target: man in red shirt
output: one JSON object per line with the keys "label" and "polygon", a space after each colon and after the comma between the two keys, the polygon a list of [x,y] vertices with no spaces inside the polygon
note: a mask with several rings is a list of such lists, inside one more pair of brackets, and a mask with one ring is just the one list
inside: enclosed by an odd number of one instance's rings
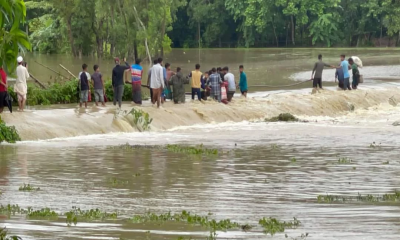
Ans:
{"label": "man in red shirt", "polygon": [[3,68],[0,68],[0,77],[1,75],[0,84],[0,113],[2,113],[4,108],[4,102],[7,92],[8,85],[7,84],[7,76]]}

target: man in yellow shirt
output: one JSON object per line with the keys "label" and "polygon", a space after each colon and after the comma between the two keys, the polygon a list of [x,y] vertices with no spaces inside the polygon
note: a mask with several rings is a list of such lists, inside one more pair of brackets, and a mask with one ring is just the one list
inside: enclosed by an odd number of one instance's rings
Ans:
{"label": "man in yellow shirt", "polygon": [[193,79],[191,84],[192,88],[192,100],[194,100],[196,94],[197,94],[198,100],[201,101],[201,87],[202,77],[202,72],[200,72],[200,64],[196,64],[195,69],[195,70],[190,73],[188,77]]}

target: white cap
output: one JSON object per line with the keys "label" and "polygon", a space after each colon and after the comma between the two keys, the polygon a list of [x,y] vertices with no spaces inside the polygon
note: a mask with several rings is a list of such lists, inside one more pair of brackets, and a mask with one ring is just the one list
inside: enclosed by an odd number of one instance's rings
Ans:
{"label": "white cap", "polygon": [[17,59],[18,64],[19,63],[23,62],[23,60],[22,56],[19,56]]}

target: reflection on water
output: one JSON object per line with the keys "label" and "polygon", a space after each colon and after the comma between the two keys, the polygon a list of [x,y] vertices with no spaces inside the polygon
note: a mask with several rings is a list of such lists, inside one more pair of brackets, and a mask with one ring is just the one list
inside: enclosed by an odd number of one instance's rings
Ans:
{"label": "reflection on water", "polygon": [[[139,149],[126,151],[104,147],[101,138],[77,141],[69,147],[58,144],[35,143],[0,147],[0,188],[3,193],[0,197],[0,204],[18,204],[24,208],[30,206],[35,209],[49,207],[60,213],[69,211],[73,205],[85,209],[98,208],[109,212],[118,211],[120,215],[118,221],[94,222],[80,222],[74,227],[66,227],[65,221],[35,221],[13,216],[10,220],[3,221],[9,230],[28,239],[144,239],[175,239],[179,236],[192,236],[198,239],[205,239],[208,232],[198,228],[179,224],[133,224],[125,220],[135,215],[147,212],[162,213],[186,210],[202,215],[213,214],[210,218],[230,220],[257,226],[257,221],[263,217],[275,217],[284,221],[297,217],[303,224],[297,229],[285,231],[289,236],[296,237],[307,232],[314,239],[398,239],[399,230],[395,227],[400,213],[397,203],[382,203],[378,204],[358,202],[335,204],[317,203],[317,196],[326,194],[352,196],[357,195],[392,193],[399,185],[398,173],[400,169],[397,130],[374,128],[308,124],[259,124],[242,127],[209,129],[215,137],[198,129],[188,130],[182,139],[179,132],[168,134],[155,134],[154,140],[145,140],[151,136],[144,135],[128,140],[132,144],[155,141],[161,143],[190,140],[191,144],[201,143],[223,149],[218,157],[189,156],[156,149]],[[218,233],[219,239],[266,239],[259,226],[249,232],[231,231]],[[42,189],[37,192],[18,192],[18,186],[28,182]],[[352,158],[353,164],[338,164],[339,157]],[[382,146],[374,148],[368,147],[371,141],[382,142]],[[117,179],[127,183],[113,185],[109,179]],[[284,234],[278,234],[272,239],[284,239]],[[328,139],[326,132],[333,132]],[[290,160],[296,157],[296,163]],[[388,160],[391,164],[382,164]]]}

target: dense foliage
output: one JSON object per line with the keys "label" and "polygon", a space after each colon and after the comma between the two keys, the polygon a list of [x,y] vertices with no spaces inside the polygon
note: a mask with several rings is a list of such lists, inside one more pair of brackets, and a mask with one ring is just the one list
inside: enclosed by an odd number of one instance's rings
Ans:
{"label": "dense foliage", "polygon": [[[398,44],[400,34],[400,1],[384,0],[231,0],[159,0],[155,1],[145,0],[31,0],[26,2],[29,37],[33,44],[34,50],[47,53],[68,52],[76,56],[93,54],[102,57],[124,56],[131,57],[145,57],[162,55],[173,47],[262,47],[275,46],[279,47],[292,46],[385,46]],[[145,51],[147,45],[150,52]]]}
{"label": "dense foliage", "polygon": [[29,49],[31,46],[28,40],[28,36],[25,32],[20,30],[20,23],[25,21],[26,13],[26,8],[23,0],[2,0],[0,3],[0,27],[1,25],[0,34],[0,64],[10,72],[14,71],[17,65],[16,60],[20,50]]}
{"label": "dense foliage", "polygon": [[0,143],[5,141],[10,143],[14,143],[21,140],[19,135],[15,127],[11,126],[6,126],[5,122],[1,119],[1,115],[0,118]]}

